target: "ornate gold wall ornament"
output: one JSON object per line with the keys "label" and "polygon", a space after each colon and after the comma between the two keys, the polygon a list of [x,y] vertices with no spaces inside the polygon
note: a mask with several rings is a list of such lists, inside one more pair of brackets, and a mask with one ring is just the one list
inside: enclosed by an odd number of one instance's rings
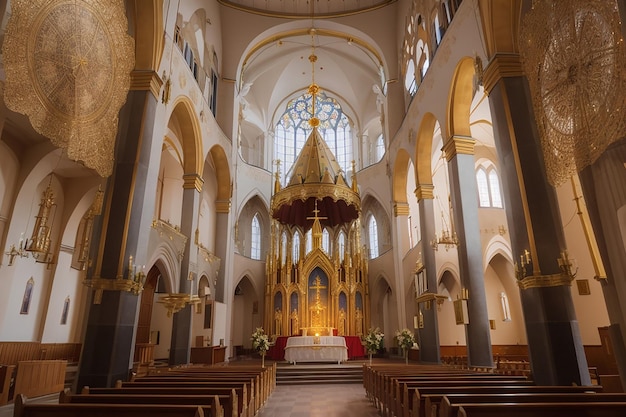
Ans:
{"label": "ornate gold wall ornament", "polygon": [[621,33],[617,2],[602,0],[574,0],[563,2],[536,0],[524,18],[520,38],[520,49],[523,59],[523,65],[528,78],[549,182],[556,186],[562,184],[570,177],[594,162],[611,143],[622,138],[626,130],[626,54]]}
{"label": "ornate gold wall ornament", "polygon": [[570,286],[574,276],[569,275],[565,273],[556,273],[558,274],[542,275],[533,275],[527,276],[520,280],[518,280],[518,286],[523,290],[531,288],[549,287],[562,286]]}
{"label": "ornate gold wall ornament", "polygon": [[130,73],[134,66],[134,41],[127,33],[128,27],[123,0],[14,0],[11,5],[12,13],[6,31],[3,48],[4,68],[6,72],[5,101],[8,108],[28,116],[34,129],[51,140],[54,145],[66,149],[69,158],[83,163],[105,177],[111,175],[119,111],[126,99],[130,84]]}

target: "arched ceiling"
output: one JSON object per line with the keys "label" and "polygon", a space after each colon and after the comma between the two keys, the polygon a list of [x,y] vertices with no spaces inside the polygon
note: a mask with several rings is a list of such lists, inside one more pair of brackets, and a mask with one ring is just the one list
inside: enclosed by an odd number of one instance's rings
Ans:
{"label": "arched ceiling", "polygon": [[247,11],[253,13],[278,17],[301,18],[309,17],[313,14],[317,17],[333,17],[349,15],[375,9],[397,1],[398,0],[352,0],[348,1],[328,0],[318,1],[304,0],[217,0],[222,4],[234,8]]}
{"label": "arched ceiling", "polygon": [[353,121],[356,129],[360,128],[371,120],[380,117],[377,107],[377,96],[373,86],[382,87],[380,58],[373,47],[355,36],[341,31],[316,28],[312,32],[310,24],[301,29],[273,35],[254,46],[245,60],[243,67],[239,92],[244,104],[242,134],[256,136],[261,132],[271,129],[283,112],[288,101],[304,93],[313,80],[311,63],[309,57],[314,49],[317,59],[314,72],[315,81],[326,94],[338,100],[347,116]]}

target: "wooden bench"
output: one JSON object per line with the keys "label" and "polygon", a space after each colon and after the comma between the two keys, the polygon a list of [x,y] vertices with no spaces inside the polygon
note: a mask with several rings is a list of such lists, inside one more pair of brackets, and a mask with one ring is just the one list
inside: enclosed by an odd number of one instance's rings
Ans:
{"label": "wooden bench", "polygon": [[[181,388],[185,389],[194,388],[239,388],[245,385],[252,399],[254,399],[253,408],[255,413],[259,410],[264,401],[258,398],[261,394],[261,390],[259,389],[258,376],[256,378],[248,377],[243,377],[231,379],[220,378],[210,379],[192,378],[172,379],[165,379],[157,381],[148,381],[138,380],[130,382],[117,381],[116,388]],[[243,401],[247,403],[247,397]]]}
{"label": "wooden bench", "polygon": [[8,403],[9,398],[13,398],[10,393],[11,389],[11,383],[15,370],[15,365],[3,366],[5,365],[0,365],[0,406]]}
{"label": "wooden bench", "polygon": [[502,386],[533,386],[533,382],[524,380],[483,380],[471,380],[455,379],[457,380],[418,381],[406,382],[402,384],[402,395],[396,402],[394,410],[398,410],[397,415],[405,417],[409,417],[412,411],[415,407],[413,401],[413,390],[428,387],[439,388],[456,387],[460,386],[467,387],[487,387],[496,388]]}
{"label": "wooden bench", "polygon": [[[215,393],[198,395],[175,393],[152,393],[146,394],[126,393],[122,394],[118,392],[113,394],[70,394],[69,390],[62,391],[59,397],[59,403],[104,404],[153,404],[176,405],[195,405],[203,407],[206,415],[206,409],[216,403],[220,405],[224,417],[249,417],[246,407],[239,409],[239,403],[238,396],[234,389],[229,390],[225,390],[225,393]],[[216,414],[212,411],[212,415]]]}
{"label": "wooden bench", "polygon": [[34,361],[20,361],[17,367],[15,381],[14,396],[22,394],[28,397],[40,396],[59,392],[64,389],[65,381],[67,360],[36,360]]}
{"label": "wooden bench", "polygon": [[459,404],[458,417],[499,417],[503,416],[510,417],[572,417],[576,416],[593,417],[623,417],[626,413],[626,402],[609,402],[575,403],[556,402],[554,403],[505,403]]}
{"label": "wooden bench", "polygon": [[[250,396],[245,385],[238,388],[214,387],[205,388],[199,387],[188,388],[168,387],[156,387],[106,388],[96,388],[84,387],[81,393],[84,396],[90,396],[94,397],[107,396],[125,397],[128,396],[159,396],[164,397],[168,396],[187,397],[189,396],[207,398],[208,396],[217,395],[225,410],[224,414],[228,416],[233,414],[228,412],[228,407],[233,408],[240,417],[253,416],[256,411],[254,407],[255,402],[253,396]],[[230,396],[232,391],[234,394],[234,405],[230,407],[231,400],[225,401],[221,398]],[[84,400],[87,401],[97,401],[95,400]]]}
{"label": "wooden bench", "polygon": [[26,403],[26,396],[20,395],[15,398],[14,417],[109,417],[113,416],[118,417],[138,417],[142,416],[157,417],[224,417],[220,405],[215,403],[208,407],[203,407],[195,405],[132,404],[82,404],[78,403],[60,404]]}
{"label": "wooden bench", "polygon": [[620,394],[610,393],[606,394],[598,393],[506,393],[502,394],[446,394],[441,401],[438,413],[436,413],[436,408],[429,408],[429,401],[426,402],[427,408],[430,412],[429,416],[434,417],[456,417],[459,409],[459,404],[501,403],[567,403],[612,402],[626,402],[626,394]]}
{"label": "wooden bench", "polygon": [[590,392],[602,392],[602,386],[596,386],[590,387],[578,386],[514,386],[461,386],[439,387],[423,387],[412,389],[411,396],[412,400],[409,415],[411,417],[421,417],[425,416],[436,415],[439,404],[444,395],[459,394],[477,395],[486,394],[490,395],[507,393],[511,394],[524,393],[536,394],[539,393],[575,393],[580,394]]}

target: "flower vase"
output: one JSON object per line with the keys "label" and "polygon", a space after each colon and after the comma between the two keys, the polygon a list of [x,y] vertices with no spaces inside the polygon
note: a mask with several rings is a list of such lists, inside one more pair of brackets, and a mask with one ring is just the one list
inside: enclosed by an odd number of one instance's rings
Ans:
{"label": "flower vase", "polygon": [[403,348],[403,355],[405,360],[405,364],[409,365],[408,364],[408,350],[407,348]]}
{"label": "flower vase", "polygon": [[369,364],[371,367],[372,363],[372,352],[369,352]]}
{"label": "flower vase", "polygon": [[266,353],[265,351],[261,351],[262,363],[262,368],[266,367],[264,365],[264,361]]}

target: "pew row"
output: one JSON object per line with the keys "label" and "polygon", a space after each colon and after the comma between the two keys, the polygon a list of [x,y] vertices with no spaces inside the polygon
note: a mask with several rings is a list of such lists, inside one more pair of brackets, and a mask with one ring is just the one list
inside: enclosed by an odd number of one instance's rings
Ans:
{"label": "pew row", "polygon": [[626,403],[626,394],[606,393],[519,393],[513,394],[509,393],[502,394],[447,394],[442,398],[438,412],[433,397],[427,397],[426,402],[426,409],[431,412],[429,415],[435,417],[457,417],[461,404],[477,404],[500,403],[514,404],[539,403],[591,403],[604,402],[602,403],[617,402]]}
{"label": "pew row", "polygon": [[216,397],[213,403],[205,407],[194,405],[136,404],[91,404],[71,403],[57,404],[27,403],[25,395],[18,395],[15,400],[14,417],[108,417],[112,416],[119,417],[139,417],[143,416],[156,417],[224,417],[220,406]]}
{"label": "pew row", "polygon": [[626,403],[620,402],[567,403],[560,402],[556,403],[505,403],[459,404],[459,409],[457,417],[498,417],[502,416],[513,417],[571,417],[575,416],[594,417],[623,417],[626,413]]}
{"label": "pew row", "polygon": [[409,417],[437,416],[439,405],[444,396],[455,395],[488,395],[507,394],[512,395],[535,394],[573,394],[602,393],[602,386],[596,386],[588,387],[582,386],[451,386],[447,387],[424,387],[413,389],[411,407],[409,411]]}
{"label": "pew row", "polygon": [[238,396],[235,390],[231,389],[230,391],[226,390],[222,393],[214,393],[202,395],[197,395],[174,393],[164,393],[136,394],[130,393],[122,394],[118,393],[112,394],[71,394],[68,389],[60,393],[59,400],[59,404],[129,404],[194,405],[202,407],[205,414],[209,408],[214,417],[216,413],[212,408],[214,404],[220,404],[220,409],[219,413],[224,417],[248,417],[247,409],[239,410],[238,401]]}

